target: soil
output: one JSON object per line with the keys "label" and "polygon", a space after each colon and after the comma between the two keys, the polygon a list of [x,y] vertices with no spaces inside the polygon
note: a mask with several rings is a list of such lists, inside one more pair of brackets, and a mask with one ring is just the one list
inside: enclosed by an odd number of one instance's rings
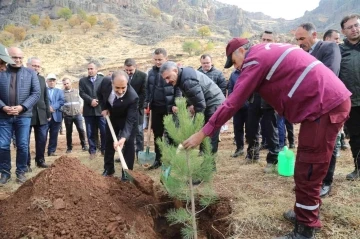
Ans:
{"label": "soil", "polygon": [[[179,230],[181,225],[169,226],[165,218],[165,214],[169,209],[174,207],[174,200],[170,199],[165,192],[161,191],[159,186],[154,186],[153,180],[148,176],[139,172],[131,172],[136,180],[135,184],[128,182],[121,182],[117,177],[103,177],[82,164],[77,158],[66,156],[61,156],[47,169],[27,181],[11,195],[5,199],[0,201],[0,238],[10,239],[15,238],[102,238],[181,238]],[[201,238],[223,238],[228,232],[229,223],[227,219],[232,211],[230,200],[226,198],[220,198],[219,202],[209,207],[199,215],[198,220]]]}

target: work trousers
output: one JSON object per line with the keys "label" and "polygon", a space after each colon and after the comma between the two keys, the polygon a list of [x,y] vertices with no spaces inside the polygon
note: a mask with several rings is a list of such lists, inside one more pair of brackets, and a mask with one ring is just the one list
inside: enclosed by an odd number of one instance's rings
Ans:
{"label": "work trousers", "polygon": [[303,121],[300,127],[298,149],[296,157],[294,181],[295,179],[295,189],[296,201],[294,209],[298,223],[304,225],[311,227],[321,227],[322,225],[319,216],[319,208],[321,204],[320,193],[321,185],[329,167],[330,160],[334,147],[337,135],[343,125],[349,114],[351,103],[350,99],[347,100],[329,112],[323,115],[314,121]]}

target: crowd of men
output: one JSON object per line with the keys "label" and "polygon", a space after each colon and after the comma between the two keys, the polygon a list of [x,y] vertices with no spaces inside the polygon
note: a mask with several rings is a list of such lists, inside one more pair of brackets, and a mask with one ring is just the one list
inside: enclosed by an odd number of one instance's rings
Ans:
{"label": "crowd of men", "polygon": [[[123,70],[118,70],[105,77],[98,72],[97,64],[88,64],[88,75],[79,80],[79,90],[72,88],[70,78],[62,79],[63,89],[55,88],[57,77],[50,72],[45,79],[40,75],[41,61],[35,57],[28,58],[27,67],[23,67],[23,52],[15,46],[7,49],[0,45],[0,170],[1,174],[0,185],[6,184],[11,176],[10,140],[14,133],[16,141],[16,181],[22,184],[26,179],[25,174],[31,171],[30,144],[30,134],[33,128],[35,139],[35,162],[37,167],[46,168],[45,155],[46,142],[48,137],[47,156],[55,156],[59,131],[63,118],[66,126],[67,154],[73,151],[72,139],[73,123],[77,129],[83,151],[88,151],[90,160],[96,158],[98,151],[104,158],[103,176],[111,176],[115,174],[114,157],[116,147],[123,150],[128,168],[132,169],[138,152],[144,150],[143,122],[145,109],[152,111],[152,128],[154,136],[156,159],[150,170],[161,167],[161,153],[155,140],[163,138],[170,144],[174,143],[164,130],[163,117],[170,114],[176,117],[177,109],[174,98],[183,96],[187,98],[189,112],[193,115],[204,112],[205,118],[204,128],[184,142],[185,149],[200,146],[199,156],[202,152],[201,140],[207,136],[211,137],[212,154],[218,151],[220,128],[233,116],[235,152],[230,156],[237,157],[245,154],[245,164],[257,163],[260,159],[259,150],[267,149],[265,173],[274,172],[279,152],[288,143],[289,148],[295,148],[294,128],[292,123],[301,123],[295,172],[295,185],[296,203],[293,210],[284,213],[284,217],[295,224],[295,230],[283,238],[314,238],[315,229],[322,226],[319,217],[320,198],[330,193],[339,149],[347,149],[343,124],[350,139],[350,146],[354,162],[354,171],[345,177],[349,180],[360,179],[360,67],[360,15],[354,14],[343,18],[340,25],[345,39],[340,44],[340,32],[330,29],[324,35],[323,40],[318,39],[316,28],[311,22],[298,25],[294,35],[299,48],[289,44],[276,43],[276,36],[270,31],[263,32],[260,40],[262,44],[253,45],[245,38],[233,38],[226,47],[227,61],[224,68],[235,66],[227,84],[224,74],[213,66],[211,55],[205,54],[200,57],[201,68],[183,67],[167,59],[167,51],[163,48],[156,49],[152,55],[154,64],[147,74],[137,69],[135,60],[131,58],[125,60]],[[109,117],[117,137],[115,143],[105,117]],[[126,175],[122,173],[121,181],[127,181]],[[249,147],[244,150],[246,141]],[[85,119],[85,131],[82,125]]]}

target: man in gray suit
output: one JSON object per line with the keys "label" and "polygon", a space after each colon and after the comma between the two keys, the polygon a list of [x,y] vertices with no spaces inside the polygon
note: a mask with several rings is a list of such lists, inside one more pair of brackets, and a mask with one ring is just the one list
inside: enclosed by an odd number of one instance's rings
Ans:
{"label": "man in gray suit", "polygon": [[16,158],[16,176],[18,184],[26,181],[25,171],[27,170],[28,147],[29,137],[29,131],[32,114],[32,107],[36,104],[40,97],[40,89],[38,77],[33,70],[23,67],[23,53],[21,49],[15,47],[11,47],[8,52],[15,64],[8,65],[6,71],[0,72],[0,173],[1,171],[0,185],[4,185],[10,180],[11,174],[11,161],[10,146],[11,138],[14,131],[16,136],[17,153]]}
{"label": "man in gray suit", "polygon": [[96,144],[96,140],[98,137],[98,130],[100,130],[101,150],[101,154],[104,155],[105,151],[105,139],[106,141],[105,133],[105,129],[106,123],[105,119],[101,114],[101,110],[97,96],[97,91],[103,79],[103,76],[97,74],[98,70],[96,65],[93,62],[88,65],[88,76],[80,79],[79,84],[79,91],[80,97],[84,100],[83,111],[83,115],[85,120],[86,130],[89,145],[89,149],[90,159],[94,159],[96,156],[96,152],[97,148]]}

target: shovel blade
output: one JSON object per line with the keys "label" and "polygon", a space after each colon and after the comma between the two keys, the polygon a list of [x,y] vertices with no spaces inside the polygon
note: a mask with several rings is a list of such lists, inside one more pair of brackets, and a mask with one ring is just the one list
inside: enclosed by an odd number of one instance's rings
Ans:
{"label": "shovel blade", "polygon": [[147,150],[145,151],[139,151],[138,154],[138,161],[140,165],[148,165],[152,166],[154,164],[156,156],[156,153],[152,152],[150,152]]}

